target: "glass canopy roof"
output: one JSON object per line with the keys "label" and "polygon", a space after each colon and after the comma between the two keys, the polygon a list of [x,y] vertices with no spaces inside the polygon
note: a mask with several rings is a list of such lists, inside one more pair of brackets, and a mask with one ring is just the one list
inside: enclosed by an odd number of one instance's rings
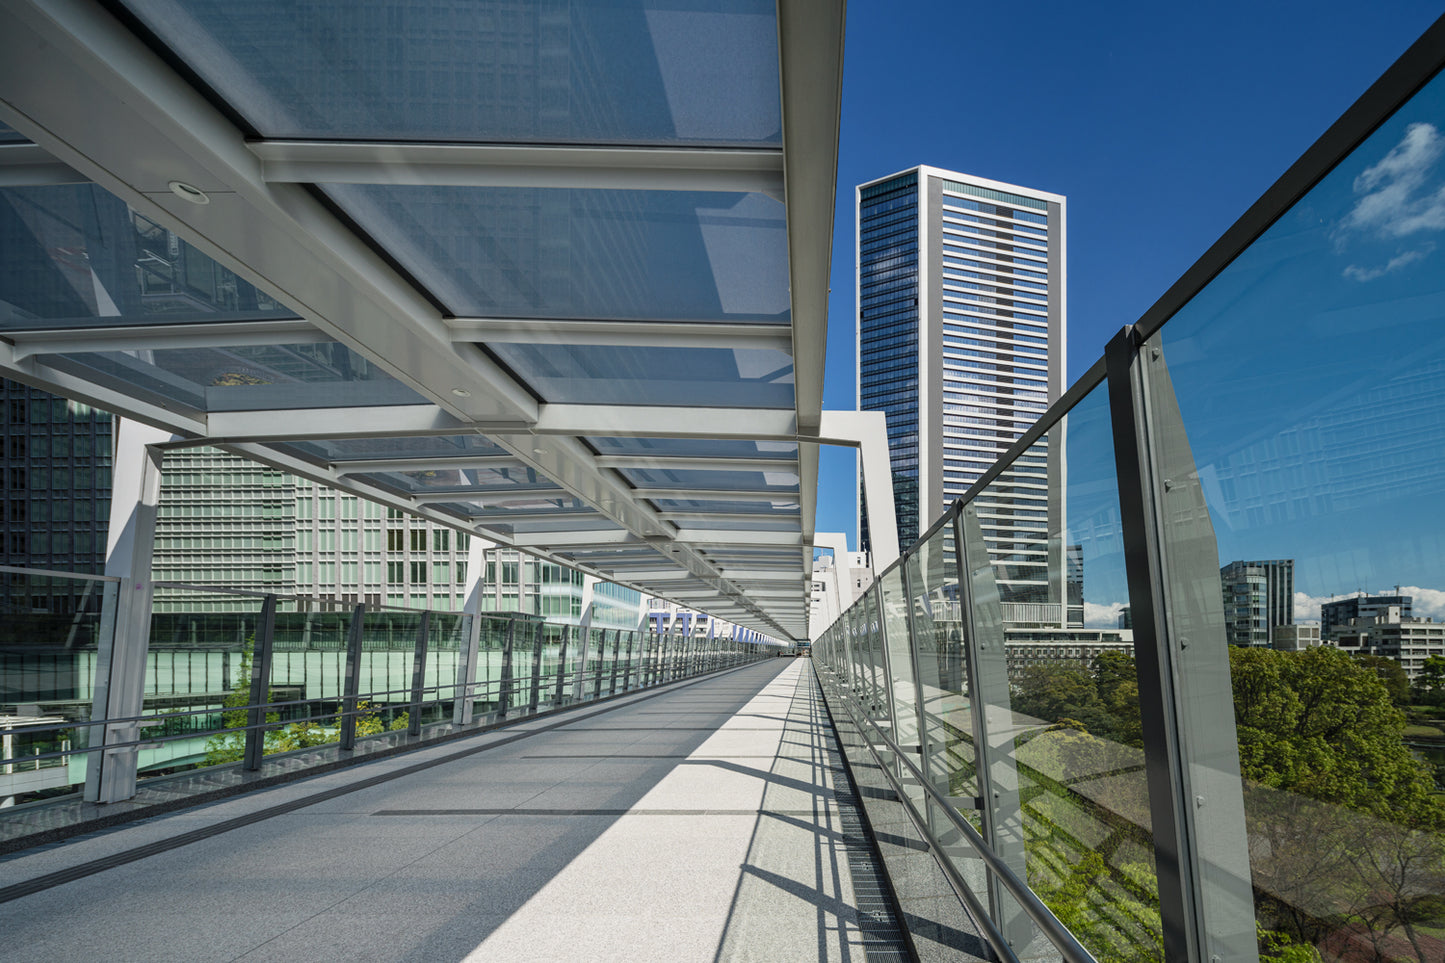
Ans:
{"label": "glass canopy roof", "polygon": [[[810,571],[842,52],[842,3],[799,10],[771,0],[441,0],[425,4],[378,0],[121,0],[111,11],[17,0],[0,11],[0,252],[0,372],[173,432],[179,444],[209,443],[660,596],[685,584],[689,606],[721,608],[768,635],[806,637],[804,573]],[[748,600],[726,573],[740,563],[777,569],[797,598]]]}

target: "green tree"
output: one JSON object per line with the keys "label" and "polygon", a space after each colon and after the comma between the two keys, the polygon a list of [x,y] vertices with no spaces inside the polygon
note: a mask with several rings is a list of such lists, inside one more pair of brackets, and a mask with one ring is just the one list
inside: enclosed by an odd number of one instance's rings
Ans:
{"label": "green tree", "polygon": [[1416,687],[1423,701],[1436,705],[1445,704],[1445,656],[1433,655],[1426,659],[1416,683]]}
{"label": "green tree", "polygon": [[1336,648],[1318,647],[1297,654],[1250,648],[1230,648],[1230,656],[1242,775],[1260,784],[1377,815],[1416,828],[1438,829],[1445,825],[1445,812],[1432,797],[1433,784],[1428,767],[1416,760],[1402,740],[1406,716],[1394,704],[1386,684],[1374,670]]}
{"label": "green tree", "polygon": [[[244,755],[245,733],[249,714],[250,682],[253,660],[254,638],[249,636],[245,641],[238,670],[238,682],[222,700],[222,731],[207,739],[205,763],[206,767],[240,761]],[[264,720],[268,723],[279,722],[279,713],[267,713]],[[268,688],[266,699],[270,702],[270,693]]]}
{"label": "green tree", "polygon": [[1397,705],[1406,705],[1410,697],[1410,684],[1408,676],[1398,661],[1384,656],[1368,655],[1356,656],[1358,663],[1374,671],[1385,685],[1393,702]]}

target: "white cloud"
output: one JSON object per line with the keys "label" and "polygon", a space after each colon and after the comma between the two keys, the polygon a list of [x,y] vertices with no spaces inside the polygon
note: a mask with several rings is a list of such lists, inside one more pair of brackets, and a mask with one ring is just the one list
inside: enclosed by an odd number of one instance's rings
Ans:
{"label": "white cloud", "polygon": [[1416,618],[1433,618],[1438,621],[1445,620],[1445,591],[1414,586],[1400,586],[1399,594],[1414,597],[1412,612]]}
{"label": "white cloud", "polygon": [[1091,628],[1116,628],[1118,624],[1118,617],[1124,607],[1124,603],[1115,603],[1104,605],[1084,601],[1084,618],[1085,626]]}
{"label": "white cloud", "polygon": [[1415,618],[1432,618],[1438,621],[1445,621],[1445,591],[1414,586],[1400,586],[1398,592],[1392,586],[1367,593],[1358,591],[1331,596],[1314,597],[1298,590],[1294,595],[1294,617],[1296,622],[1319,622],[1322,603],[1341,600],[1368,594],[1379,595],[1385,594],[1409,596],[1413,598],[1412,613]]}
{"label": "white cloud", "polygon": [[1361,282],[1367,282],[1393,272],[1423,258],[1434,249],[1434,244],[1428,244],[1421,248],[1407,251],[1393,258],[1382,267],[1376,268],[1362,268],[1353,264],[1346,267],[1342,273],[1344,277]]}
{"label": "white cloud", "polygon": [[1378,163],[1367,169],[1356,178],[1352,189],[1360,197],[1342,223],[1344,229],[1373,233],[1386,237],[1403,237],[1420,231],[1445,229],[1445,187],[1432,191],[1423,190],[1445,148],[1445,140],[1435,126],[1424,122],[1410,125],[1401,141]]}

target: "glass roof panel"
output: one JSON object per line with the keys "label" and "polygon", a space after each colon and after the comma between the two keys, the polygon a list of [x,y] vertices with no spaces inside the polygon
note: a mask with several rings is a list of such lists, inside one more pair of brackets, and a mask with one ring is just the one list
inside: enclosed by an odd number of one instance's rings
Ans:
{"label": "glass roof panel", "polygon": [[427,399],[336,341],[319,343],[218,348],[157,348],[140,351],[86,352],[40,356],[48,364],[137,396],[149,395],[204,411],[235,411],[300,408],[325,408],[425,404]]}
{"label": "glass roof panel", "polygon": [[785,462],[797,460],[798,444],[790,442],[774,442],[726,439],[680,439],[629,437],[587,437],[587,441],[602,455],[652,455],[659,456],[777,458]]}
{"label": "glass roof panel", "polygon": [[776,9],[770,0],[681,3],[664,0],[609,0],[605,2],[485,0],[405,5],[379,0],[191,0],[125,0],[126,6],[264,136],[276,138],[506,142],[775,145],[781,141]]}
{"label": "glass roof panel", "polygon": [[464,435],[386,438],[356,438],[298,441],[277,447],[291,448],[308,457],[329,463],[363,459],[395,459],[462,456],[466,455],[489,456],[502,456],[510,454],[478,434]]}
{"label": "glass roof panel", "polygon": [[612,190],[360,185],[326,185],[327,195],[457,317],[468,317],[758,322],[786,322],[790,315],[785,209],[781,202],[762,194]]}
{"label": "glass roof panel", "polygon": [[128,208],[122,201],[93,184],[0,189],[0,238],[4,238],[4,257],[0,259],[0,330],[16,331],[41,329],[296,318],[292,312],[169,231]]}
{"label": "glass roof panel", "polygon": [[0,124],[0,143],[28,143],[29,139],[1,121]]}
{"label": "glass roof panel", "polygon": [[633,485],[640,488],[712,489],[717,490],[798,492],[799,475],[791,471],[770,472],[656,469],[633,469],[620,469],[622,475]]}
{"label": "glass roof panel", "polygon": [[626,405],[671,405],[791,409],[794,405],[792,360],[785,352],[767,349],[671,348],[522,344],[495,344],[491,349],[547,402]]}

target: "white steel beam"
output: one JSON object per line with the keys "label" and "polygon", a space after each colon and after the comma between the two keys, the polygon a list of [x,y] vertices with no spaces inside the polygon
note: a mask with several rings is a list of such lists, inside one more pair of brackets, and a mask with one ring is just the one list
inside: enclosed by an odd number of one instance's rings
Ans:
{"label": "white steel beam", "polygon": [[801,534],[797,532],[747,531],[719,530],[681,530],[676,535],[676,541],[699,546],[721,545],[740,546],[797,546],[802,544]]}
{"label": "white steel beam", "polygon": [[797,476],[797,461],[789,459],[663,456],[639,454],[635,455],[607,455],[596,458],[594,464],[602,468],[695,471],[783,472]]}
{"label": "white steel beam", "polygon": [[561,497],[573,499],[572,493],[554,486],[542,487],[518,486],[506,489],[465,489],[451,488],[443,490],[430,489],[411,492],[409,497],[418,504],[431,504],[457,502],[463,502],[485,505],[514,500],[518,498],[550,498]]}
{"label": "white steel beam", "polygon": [[38,145],[31,143],[0,144],[0,188],[65,185],[89,183],[89,179],[57,159]]}
{"label": "white steel beam", "polygon": [[542,404],[532,431],[538,434],[697,438],[797,441],[795,412],[787,409],[721,408],[557,404]]}
{"label": "white steel beam", "polygon": [[707,322],[562,320],[483,318],[451,318],[446,320],[454,341],[466,342],[630,346],[691,348],[743,348],[791,351],[793,342],[791,324],[742,324]]}
{"label": "white steel beam", "polygon": [[624,530],[604,530],[602,531],[556,532],[527,532],[515,533],[511,541],[514,546],[530,548],[534,546],[564,552],[571,546],[586,546],[632,544],[641,544],[631,532]]}
{"label": "white steel beam", "polygon": [[278,442],[296,440],[354,438],[382,438],[462,434],[471,431],[470,426],[433,404],[368,407],[234,411],[212,412],[207,415],[204,435],[210,440],[205,443]]}
{"label": "white steel beam", "polygon": [[783,156],[780,150],[685,148],[587,147],[559,145],[489,145],[426,143],[359,143],[271,140],[248,143],[249,149],[260,159],[263,179],[271,183],[327,183],[532,188],[611,189],[764,193],[781,198],[783,190]]}
{"label": "white steel beam", "polygon": [[827,317],[840,119],[844,41],[844,0],[777,0],[785,191],[787,215],[796,412],[799,429],[806,432],[817,427],[821,418],[827,335]]}
{"label": "white steel beam", "polygon": [[635,497],[652,499],[746,502],[780,502],[797,505],[800,497],[798,493],[778,492],[774,493],[757,491],[736,491],[716,489],[680,489],[658,488],[640,488],[632,490]]}
{"label": "white steel beam", "polygon": [[29,357],[55,354],[196,348],[221,348],[294,344],[333,343],[333,339],[305,321],[288,319],[202,324],[176,324],[107,326],[21,332],[7,332],[6,336],[14,343],[13,357],[17,363]]}
{"label": "white steel beam", "polygon": [[514,455],[497,455],[476,454],[472,455],[420,455],[408,458],[376,459],[345,459],[331,463],[331,468],[344,476],[372,473],[409,472],[455,469],[472,470],[523,466],[522,462]]}

